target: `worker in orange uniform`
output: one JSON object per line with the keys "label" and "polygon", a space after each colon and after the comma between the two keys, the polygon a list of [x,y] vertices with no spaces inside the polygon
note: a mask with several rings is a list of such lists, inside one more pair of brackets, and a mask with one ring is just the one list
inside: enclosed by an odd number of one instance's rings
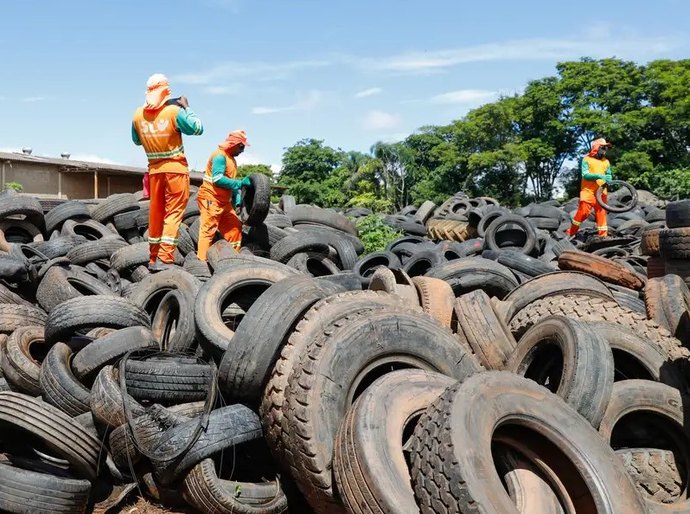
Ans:
{"label": "worker in orange uniform", "polygon": [[[599,237],[608,237],[607,217],[606,212],[596,201],[596,192],[599,187],[604,185],[612,180],[612,173],[610,164],[606,156],[607,149],[612,146],[603,137],[593,141],[590,152],[582,159],[581,168],[581,189],[578,209],[573,218],[571,227],[566,232],[566,236],[575,236],[582,222],[586,220],[594,208],[596,225]],[[602,200],[606,204],[606,190],[602,196]]]}
{"label": "worker in orange uniform", "polygon": [[204,181],[197,194],[197,201],[200,211],[200,227],[197,257],[206,262],[208,249],[212,244],[217,230],[239,253],[242,237],[242,224],[233,206],[239,208],[241,201],[241,187],[251,187],[251,182],[248,177],[237,179],[237,166],[235,158],[240,155],[249,144],[244,130],[238,130],[230,133],[227,137],[211,155],[208,161],[204,177]]}
{"label": "worker in orange uniform", "polygon": [[174,254],[178,241],[178,231],[189,197],[189,175],[188,164],[184,151],[182,135],[201,135],[203,131],[202,123],[196,115],[189,107],[187,99],[183,97],[172,99],[168,80],[163,74],[154,74],[148,79],[145,104],[135,111],[131,131],[131,136],[134,144],[143,146],[148,160],[148,167],[150,198],[149,225],[149,263],[148,267],[151,272],[158,272],[173,266]]}

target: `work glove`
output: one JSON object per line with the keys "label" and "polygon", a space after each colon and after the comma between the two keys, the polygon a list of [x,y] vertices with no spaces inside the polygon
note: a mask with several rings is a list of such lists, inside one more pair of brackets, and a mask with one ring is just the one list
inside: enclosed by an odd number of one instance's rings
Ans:
{"label": "work glove", "polygon": [[596,182],[597,186],[602,187],[600,186],[605,186],[606,184],[607,183],[605,179],[597,179]]}
{"label": "work glove", "polygon": [[241,182],[242,187],[252,187],[252,184],[250,179],[248,178],[250,177],[244,177]]}

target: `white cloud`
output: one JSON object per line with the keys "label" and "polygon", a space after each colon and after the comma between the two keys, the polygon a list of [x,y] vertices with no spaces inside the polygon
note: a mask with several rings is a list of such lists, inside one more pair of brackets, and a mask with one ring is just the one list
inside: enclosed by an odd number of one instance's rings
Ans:
{"label": "white cloud", "polygon": [[204,92],[210,95],[218,96],[223,95],[234,95],[239,93],[240,89],[240,85],[230,85],[228,86],[208,86],[203,89]]}
{"label": "white cloud", "polygon": [[359,92],[354,95],[354,98],[363,98],[381,94],[384,91],[380,88],[376,87],[368,89]]}
{"label": "white cloud", "polygon": [[280,170],[282,164],[277,163],[268,164],[268,159],[263,158],[260,154],[257,154],[249,152],[246,152],[237,157],[237,161],[239,165],[248,164],[267,164],[269,165],[274,175],[276,175]]}
{"label": "white cloud", "polygon": [[364,118],[362,123],[364,128],[367,130],[375,131],[380,130],[386,130],[395,128],[400,125],[401,120],[399,116],[378,110],[372,110],[367,113]]}
{"label": "white cloud", "polygon": [[497,96],[497,92],[485,90],[464,89],[441,94],[434,96],[430,99],[431,103],[438,104],[471,104],[489,101]]}
{"label": "white cloud", "polygon": [[0,152],[3,153],[21,153],[21,148],[17,147],[0,147]]}
{"label": "white cloud", "polygon": [[180,74],[171,78],[174,87],[174,82],[186,84],[206,85],[226,79],[234,79],[250,77],[254,77],[266,80],[283,78],[294,72],[312,68],[331,66],[331,61],[319,60],[305,60],[303,61],[293,61],[278,63],[232,61],[224,63],[203,71]]}
{"label": "white cloud", "polygon": [[263,115],[294,111],[306,111],[314,109],[322,103],[325,95],[325,92],[318,90],[312,90],[301,96],[300,97],[297,102],[291,105],[277,107],[259,106],[252,108],[252,113],[258,115]]}
{"label": "white cloud", "polygon": [[614,38],[610,31],[604,28],[580,39],[555,39],[543,38],[525,39],[469,46],[451,49],[404,53],[380,59],[348,59],[355,65],[386,71],[403,72],[421,72],[440,71],[466,63],[496,61],[558,60],[579,58],[583,56],[598,57],[616,56],[622,58],[640,58],[646,56],[663,55],[682,44],[682,40],[671,36],[648,37],[644,36],[619,34]]}
{"label": "white cloud", "polygon": [[43,96],[31,96],[29,97],[25,97],[21,99],[22,102],[27,103],[32,103],[44,101],[46,98]]}

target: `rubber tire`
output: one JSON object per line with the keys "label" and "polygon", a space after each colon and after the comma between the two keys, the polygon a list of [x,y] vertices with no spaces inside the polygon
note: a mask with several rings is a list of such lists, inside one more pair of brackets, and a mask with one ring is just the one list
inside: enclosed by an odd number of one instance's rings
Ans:
{"label": "rubber tire", "polygon": [[194,318],[194,298],[190,299],[179,290],[171,290],[165,294],[152,317],[151,329],[155,340],[159,341],[162,350],[174,353],[186,353],[195,349],[196,343],[195,336],[196,330]]}
{"label": "rubber tire", "polygon": [[44,400],[72,417],[75,417],[90,411],[90,391],[78,381],[71,371],[70,362],[73,354],[71,348],[63,343],[57,343],[49,351],[42,365],[40,373],[40,384]]}
{"label": "rubber tire", "polygon": [[378,252],[373,252],[361,258],[354,267],[353,271],[359,276],[363,288],[368,288],[371,281],[371,277],[375,271],[377,267],[383,266],[389,269],[395,269],[400,268],[400,260],[394,253],[385,251],[380,251]]}
{"label": "rubber tire", "polygon": [[279,356],[285,340],[290,334],[292,329],[301,318],[317,301],[345,290],[341,287],[325,280],[318,280],[308,277],[294,276],[280,281],[268,288],[249,309],[234,334],[232,341],[225,352],[219,366],[219,385],[232,401],[254,406],[260,400],[264,387]]}
{"label": "rubber tire", "polygon": [[273,267],[266,266],[249,261],[252,267],[242,267],[217,273],[201,287],[194,306],[195,320],[197,328],[197,339],[204,349],[210,354],[219,357],[226,351],[234,335],[234,331],[224,325],[222,318],[222,304],[231,295],[239,289],[245,290],[251,288],[254,298],[249,298],[249,304],[245,306],[247,310],[263,291],[259,291],[256,286],[268,288],[272,285],[290,276],[290,272]]}
{"label": "rubber tire", "polygon": [[104,283],[75,267],[53,266],[48,270],[39,283],[36,293],[36,299],[43,309],[50,312],[63,302],[73,298],[95,295],[114,296],[114,292]]}
{"label": "rubber tire", "polygon": [[690,351],[686,348],[666,330],[644,315],[627,310],[613,301],[576,295],[566,295],[541,299],[530,304],[515,315],[510,322],[509,326],[514,336],[519,337],[535,324],[545,317],[553,315],[562,315],[587,322],[606,321],[632,329],[639,335],[653,341],[672,362],[677,359],[686,360],[690,355]]}
{"label": "rubber tire", "polygon": [[140,206],[135,196],[130,193],[121,193],[111,195],[104,199],[95,207],[91,213],[91,217],[97,222],[104,223],[111,221],[115,215],[130,211],[139,210]]}
{"label": "rubber tire", "polygon": [[48,316],[45,312],[37,308],[24,305],[10,304],[0,304],[0,333],[9,335],[17,329],[26,326],[42,326],[46,323]]}
{"label": "rubber tire", "polygon": [[61,411],[37,399],[13,392],[1,392],[0,397],[0,423],[11,426],[40,439],[55,456],[68,461],[73,475],[86,479],[92,482],[96,480],[99,461],[102,457],[100,441],[86,430],[83,426]]}
{"label": "rubber tire", "polygon": [[39,381],[41,366],[41,362],[35,359],[30,352],[30,346],[35,345],[44,346],[44,334],[43,327],[33,326],[26,326],[19,328],[12,333],[0,347],[0,351],[3,355],[0,361],[0,368],[2,368],[2,374],[7,381],[12,390],[34,396],[40,396],[41,390]]}
{"label": "rubber tire", "polygon": [[666,205],[666,224],[668,228],[690,227],[690,200],[680,200],[682,201],[671,202]]}
{"label": "rubber tire", "polygon": [[77,221],[85,221],[91,218],[91,214],[86,204],[78,200],[73,200],[62,203],[56,206],[46,213],[44,217],[46,232],[51,233],[56,230],[60,230],[65,222],[70,219]]}
{"label": "rubber tire", "polygon": [[92,241],[111,236],[115,236],[119,235],[102,224],[90,219],[91,220],[82,221],[68,220],[64,223],[60,233],[64,236],[70,236],[74,237],[79,236],[84,237],[88,240]]}
{"label": "rubber tire", "polygon": [[660,255],[666,259],[686,260],[690,258],[690,227],[681,227],[683,228],[664,229],[659,232],[659,245]]}
{"label": "rubber tire", "polygon": [[90,241],[74,246],[71,250],[67,252],[66,256],[72,264],[86,264],[101,259],[108,259],[119,249],[129,246],[127,242],[123,240],[120,236],[115,235],[111,235],[95,241]]}
{"label": "rubber tire", "polygon": [[424,250],[416,253],[407,260],[401,268],[412,277],[423,276],[431,269],[448,262],[441,250],[435,249]]}
{"label": "rubber tire", "polygon": [[304,223],[322,225],[329,227],[357,236],[358,232],[354,224],[348,218],[333,211],[309,205],[298,205],[286,212],[292,221],[293,225],[304,224]]}
{"label": "rubber tire", "polygon": [[674,502],[683,494],[684,486],[682,478],[683,472],[679,470],[674,453],[671,451],[652,448],[619,449],[615,452],[623,462],[627,472],[637,486],[640,495],[657,504],[652,509],[656,507],[662,512],[668,508],[676,509],[684,507]]}
{"label": "rubber tire", "polygon": [[513,215],[505,215],[496,219],[487,227],[484,239],[486,248],[490,250],[500,250],[501,248],[497,241],[499,229],[505,225],[512,224],[519,226],[526,235],[526,239],[524,244],[519,251],[526,254],[530,254],[535,250],[537,243],[536,232],[530,223],[524,217]]}
{"label": "rubber tire", "polygon": [[[531,379],[546,387],[545,379],[554,380],[548,388],[581,414],[596,429],[602,419],[610,398],[614,380],[614,362],[612,350],[605,340],[583,323],[561,316],[553,316],[542,319],[522,336],[505,366],[506,370]],[[542,359],[547,351],[556,346],[562,358],[560,376],[551,376],[547,374],[554,358],[548,362]]]}
{"label": "rubber tire", "polygon": [[655,321],[677,337],[685,346],[690,346],[690,290],[681,277],[674,275],[666,275],[662,277],[648,280],[645,289],[645,304],[647,316]]}
{"label": "rubber tire", "polygon": [[[604,417],[599,428],[599,433],[605,442],[614,446],[621,445],[628,447],[641,447],[638,434],[628,431],[626,441],[616,441],[612,440],[617,424],[625,417],[631,414],[647,413],[659,418],[659,422],[654,424],[656,430],[673,439],[681,446],[678,457],[682,457],[686,465],[689,461],[690,451],[688,443],[688,430],[684,408],[684,396],[676,389],[664,384],[643,380],[626,380],[614,384],[612,395]],[[648,506],[650,512],[687,512],[690,508],[690,499],[683,498],[679,501],[663,506],[645,495],[640,494]],[[627,445],[632,442],[632,446]]]}
{"label": "rubber tire", "polygon": [[247,214],[243,221],[246,226],[256,226],[263,223],[269,211],[270,204],[271,188],[270,180],[266,175],[260,174],[250,174],[248,177],[252,185],[250,188],[243,187],[243,196],[242,194],[243,209]]}
{"label": "rubber tire", "polygon": [[423,276],[421,277],[413,277],[412,281],[417,291],[419,302],[422,310],[434,318],[445,327],[451,328],[453,319],[454,311],[455,296],[451,287],[443,280]]}
{"label": "rubber tire", "polygon": [[633,289],[639,290],[644,287],[644,283],[639,277],[617,262],[601,257],[577,250],[568,250],[561,253],[558,259],[559,268],[563,270],[570,270],[579,271],[591,274],[607,282],[621,285]]}
{"label": "rubber tire", "polygon": [[45,323],[45,339],[47,344],[51,345],[59,341],[67,340],[78,331],[99,327],[104,327],[118,329],[133,326],[139,326],[150,327],[150,320],[145,311],[125,298],[98,295],[70,299],[58,305],[49,315]]}
{"label": "rubber tire", "polygon": [[456,299],[454,307],[455,316],[453,329],[469,345],[481,364],[487,369],[502,370],[517,346],[515,339],[505,323],[496,313],[488,295],[482,290],[476,290],[469,293],[462,295]]}
{"label": "rubber tire", "polygon": [[442,279],[450,284],[456,297],[481,288],[490,295],[502,299],[519,285],[510,269],[498,263],[479,257],[471,257],[448,262],[430,270],[425,276]]}
{"label": "rubber tire", "polygon": [[158,273],[149,274],[139,282],[136,290],[129,298],[130,301],[141,308],[151,316],[155,313],[162,299],[166,293],[172,290],[176,290],[183,294],[188,303],[193,306],[202,284],[198,279],[183,269],[169,269]]}
{"label": "rubber tire", "polygon": [[329,251],[328,244],[322,235],[312,234],[297,234],[286,236],[275,243],[270,250],[270,259],[286,264],[292,257],[298,253],[310,252],[321,253],[327,256]]}
{"label": "rubber tire", "polygon": [[91,483],[87,480],[60,477],[19,468],[0,461],[0,511],[19,514],[86,514],[90,503]]}
{"label": "rubber tire", "polygon": [[416,514],[420,513],[411,486],[411,478],[403,451],[405,428],[450,386],[454,383],[453,379],[440,374],[418,370],[400,370],[387,374],[369,387],[348,411],[336,435],[333,468],[339,494],[348,512],[373,514],[378,513]]}
{"label": "rubber tire", "polygon": [[127,361],[125,378],[128,394],[138,401],[146,401],[158,403],[165,405],[172,405],[181,403],[203,401],[208,397],[212,375],[210,366],[203,364],[196,364],[167,360],[155,361],[151,360],[141,361],[131,359]]}
{"label": "rubber tire", "polygon": [[[315,510],[326,512],[335,503],[331,470],[335,435],[338,427],[355,398],[355,382],[368,367],[370,371],[385,364],[391,369],[395,363],[404,363],[404,367],[436,371],[460,380],[478,371],[481,367],[468,350],[464,349],[450,331],[445,330],[433,319],[425,315],[391,308],[347,317],[323,329],[323,334],[308,345],[296,371],[289,379],[286,395],[288,401],[287,422],[294,428],[287,436],[287,451],[292,454],[291,475],[298,479],[298,486]],[[371,345],[372,334],[377,334],[377,345]],[[337,383],[328,377],[338,377]]]}
{"label": "rubber tire", "polygon": [[[100,425],[109,429],[114,429],[128,422],[123,409],[123,399],[119,382],[119,371],[112,366],[106,365],[97,375],[92,386],[90,400],[90,409],[96,422]],[[134,419],[145,414],[145,409],[129,394],[126,400],[129,404]]]}
{"label": "rubber tire", "polygon": [[121,329],[99,338],[88,344],[75,355],[71,363],[72,370],[76,378],[83,382],[89,382],[103,368],[116,362],[129,351],[150,348],[160,348],[149,328],[135,326]]}
{"label": "rubber tire", "polygon": [[[544,388],[522,377],[504,371],[490,371],[473,376],[449,388],[430,406],[417,424],[412,443],[412,478],[418,504],[422,514],[446,513],[451,514],[490,512],[494,514],[515,513],[517,508],[507,493],[496,471],[491,449],[492,441],[501,440],[494,432],[496,427],[509,421],[528,427],[523,430],[539,434],[537,444],[522,443],[535,451],[549,469],[563,469],[559,461],[563,457],[580,473],[576,485],[589,489],[589,495],[580,489],[577,496],[569,494],[577,511],[605,512],[611,514],[644,514],[646,510],[631,481],[613,452],[598,436],[595,430],[567,404]],[[520,438],[518,433],[510,438]],[[473,441],[471,447],[465,441]],[[561,452],[552,448],[562,448]]]}

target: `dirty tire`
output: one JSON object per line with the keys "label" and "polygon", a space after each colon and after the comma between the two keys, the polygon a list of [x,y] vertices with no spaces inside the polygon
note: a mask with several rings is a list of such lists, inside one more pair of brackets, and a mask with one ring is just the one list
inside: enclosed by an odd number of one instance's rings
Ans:
{"label": "dirty tire", "polygon": [[294,225],[303,224],[312,224],[323,225],[329,227],[357,236],[358,232],[353,222],[346,217],[331,210],[308,205],[298,205],[286,212]]}
{"label": "dirty tire", "polygon": [[[565,485],[576,511],[606,512],[613,514],[640,514],[647,512],[634,487],[612,450],[596,435],[596,431],[567,404],[544,388],[530,381],[507,372],[491,371],[472,376],[462,383],[450,387],[427,410],[418,423],[412,441],[412,478],[417,500],[422,514],[448,513],[459,514],[488,512],[499,514],[515,512],[515,504],[505,490],[496,471],[491,450],[492,441],[525,447],[544,461],[561,480],[570,475],[569,470],[578,469],[577,479]],[[503,430],[494,431],[500,422]],[[471,447],[463,441],[474,441]]]}
{"label": "dirty tire", "polygon": [[528,378],[546,387],[561,398],[578,412],[596,428],[602,419],[610,398],[614,380],[614,361],[612,351],[606,340],[589,328],[586,323],[579,322],[562,316],[553,316],[542,319],[523,335],[505,367],[506,370]]}
{"label": "dirty tire", "polygon": [[[446,331],[433,319],[425,315],[388,308],[375,312],[349,316],[323,328],[322,336],[311,341],[301,359],[298,367],[289,380],[285,396],[288,402],[287,421],[294,428],[287,436],[286,449],[292,456],[292,475],[298,479],[298,486],[314,509],[320,512],[330,512],[338,503],[334,496],[331,470],[334,438],[338,428],[349,407],[371,380],[395,369],[414,368],[438,372],[457,379],[463,379],[479,370],[480,366],[468,350],[464,348],[450,331]],[[372,334],[376,334],[377,345],[370,345]],[[338,377],[337,383],[328,377]]]}
{"label": "dirty tire", "polygon": [[86,264],[101,259],[109,259],[113,253],[120,249],[128,246],[127,242],[119,236],[113,234],[95,241],[88,241],[73,247],[66,255],[72,264]]}
{"label": "dirty tire", "polygon": [[685,346],[690,346],[690,290],[681,277],[674,275],[666,275],[662,277],[648,280],[645,290],[645,304],[647,316],[655,321],[677,337]]}
{"label": "dirty tire", "polygon": [[412,282],[417,290],[420,305],[422,310],[440,322],[443,326],[451,328],[454,309],[455,296],[451,287],[443,280],[422,276],[412,278]]}
{"label": "dirty tire", "polygon": [[390,294],[371,291],[351,291],[330,296],[318,302],[303,316],[301,321],[297,324],[282,348],[280,356],[274,367],[268,383],[264,390],[260,411],[266,439],[274,456],[288,468],[290,459],[285,456],[285,441],[291,429],[288,424],[286,391],[290,377],[297,369],[302,355],[311,341],[322,336],[322,327],[327,326],[339,320],[358,313],[371,313],[393,305],[404,309],[404,304],[401,298]]}
{"label": "dirty tire", "polygon": [[60,477],[19,468],[4,462],[0,462],[0,511],[21,514],[85,514],[88,508],[91,489],[91,483],[87,480]]}
{"label": "dirty tire", "polygon": [[99,441],[77,422],[61,411],[39,400],[17,393],[3,391],[0,395],[0,424],[12,426],[39,439],[53,452],[70,463],[73,474],[80,478],[95,481],[101,453],[101,445]]}
{"label": "dirty tire", "polygon": [[187,473],[181,485],[183,496],[187,502],[201,512],[212,514],[279,514],[287,512],[288,506],[287,498],[278,483],[264,483],[250,484],[220,479],[216,471],[215,462],[211,459],[204,459]]}
{"label": "dirty tire", "polygon": [[674,453],[670,451],[651,448],[637,448],[633,449],[624,449],[616,451],[617,456],[621,459],[629,475],[637,487],[639,494],[658,504],[672,504],[676,502],[684,490],[683,477],[684,471],[679,470]]}
{"label": "dirty tire", "polygon": [[455,332],[462,335],[469,345],[481,364],[487,369],[502,370],[517,346],[515,339],[503,320],[498,317],[488,295],[483,290],[475,290],[456,299],[454,309],[456,324],[454,328]]}
{"label": "dirty tire", "polygon": [[87,381],[95,375],[104,367],[114,363],[129,351],[150,348],[159,348],[159,344],[154,339],[150,329],[143,327],[128,327],[98,338],[79,351],[72,360],[71,366],[75,376],[82,381]]}
{"label": "dirty tire", "polygon": [[167,292],[174,290],[179,290],[185,297],[192,306],[202,285],[199,280],[188,272],[182,269],[170,269],[161,272],[148,275],[138,283],[137,289],[129,298],[134,304],[140,307],[150,315],[154,314],[160,302]]}
{"label": "dirty tire", "polygon": [[107,296],[114,295],[113,291],[101,281],[75,267],[52,266],[46,273],[41,280],[36,291],[36,299],[43,309],[50,312],[60,304],[69,299],[93,295],[102,295]]}
{"label": "dirty tire", "polygon": [[659,236],[661,229],[646,230],[641,236],[640,251],[642,255],[651,256],[660,256]]}
{"label": "dirty tire", "polygon": [[537,243],[537,239],[535,230],[529,221],[521,216],[506,214],[495,219],[486,229],[484,239],[486,248],[490,250],[500,250],[501,246],[499,243],[499,229],[506,225],[516,225],[525,235],[524,240],[524,244],[520,247],[519,251],[525,254],[530,254],[535,250]]}
{"label": "dirty tire", "polygon": [[211,367],[206,364],[200,364],[174,361],[174,359],[166,360],[153,360],[141,361],[130,359],[126,365],[125,379],[128,393],[138,401],[146,401],[159,403],[166,405],[200,401],[204,401],[208,397],[212,377]]}
{"label": "dirty tire", "polygon": [[644,288],[644,282],[634,273],[620,264],[609,259],[584,252],[576,250],[568,250],[561,253],[558,259],[559,267],[564,270],[570,270],[579,271],[591,274],[605,281],[633,289],[638,290]]}
{"label": "dirty tire", "polygon": [[511,331],[518,339],[533,325],[545,317],[552,315],[561,315],[588,322],[595,321],[607,321],[632,329],[641,336],[653,341],[671,360],[680,359],[687,359],[690,355],[690,351],[682,346],[678,340],[652,320],[648,320],[644,315],[627,310],[614,302],[596,298],[566,295],[538,300],[522,310],[512,319],[509,325]]}
{"label": "dirty tire", "polygon": [[349,512],[359,514],[389,513],[414,514],[419,512],[411,485],[408,467],[403,453],[404,433],[419,415],[449,387],[454,383],[453,379],[436,373],[418,370],[395,371],[376,381],[355,403],[348,411],[336,436],[333,468],[339,494]]}
{"label": "dirty tire", "polygon": [[45,400],[70,416],[75,417],[90,411],[90,391],[78,381],[71,371],[70,362],[72,355],[72,351],[65,343],[57,343],[51,348],[42,365],[40,375],[40,384]]}
{"label": "dirty tire", "polygon": [[245,317],[240,323],[220,363],[218,379],[221,387],[233,401],[253,405],[260,399],[263,389],[284,344],[292,329],[306,311],[318,301],[344,290],[335,284],[324,280],[318,280],[308,277],[296,276],[284,279],[268,288],[249,309]]}
{"label": "dirty tire", "polygon": [[140,206],[135,196],[130,193],[122,193],[118,194],[114,194],[109,196],[98,204],[91,213],[91,217],[95,220],[101,223],[111,222],[115,215],[125,212],[136,210],[139,210]]}
{"label": "dirty tire", "polygon": [[[118,427],[127,422],[123,408],[123,401],[119,381],[119,371],[111,366],[105,366],[98,374],[92,387],[90,401],[90,406],[94,419],[103,426],[113,429]],[[134,419],[145,414],[145,409],[134,399],[129,394],[126,400],[129,404]]]}
{"label": "dirty tire", "polygon": [[87,331],[93,328],[104,327],[118,329],[134,326],[150,327],[150,320],[146,312],[125,298],[97,295],[98,296],[81,297],[70,299],[58,305],[49,315],[45,323],[45,342],[51,345],[59,341],[68,340],[73,335],[81,331]]}
{"label": "dirty tire", "polygon": [[502,299],[519,285],[510,269],[498,263],[479,257],[469,257],[448,262],[428,271],[425,276],[442,279],[450,285],[456,297],[481,288],[490,295]]}
{"label": "dirty tire", "polygon": [[[676,457],[676,463],[685,470],[690,460],[690,445],[687,438],[688,431],[685,419],[683,397],[677,389],[659,383],[643,380],[627,380],[614,384],[611,400],[599,429],[600,436],[616,450],[631,448],[646,448],[648,443],[673,446],[662,448],[672,450]],[[669,512],[687,512],[690,508],[690,500],[683,495],[667,496],[674,491],[660,491],[645,488],[641,494],[652,512],[664,512],[659,501],[667,503],[670,499]],[[631,416],[637,416],[638,423],[634,426],[630,424]]]}
{"label": "dirty tire", "polygon": [[70,219],[78,221],[83,221],[91,219],[91,214],[86,204],[81,201],[76,200],[68,201],[56,206],[46,213],[44,217],[45,218],[46,232],[49,234],[56,230],[60,230],[65,222]]}
{"label": "dirty tire", "polygon": [[34,396],[38,396],[42,393],[39,381],[41,366],[41,362],[35,359],[31,353],[32,347],[41,347],[37,354],[44,352],[43,327],[28,326],[17,329],[6,339],[5,343],[0,345],[0,351],[2,355],[0,359],[0,370],[13,390]]}
{"label": "dirty tire", "polygon": [[13,304],[0,304],[0,333],[9,335],[17,329],[26,326],[43,326],[48,318],[48,315],[42,310],[32,306]]}
{"label": "dirty tire", "polygon": [[290,272],[277,268],[252,263],[250,268],[229,269],[225,271],[217,273],[202,286],[196,299],[194,310],[199,343],[209,352],[213,355],[221,356],[227,349],[234,335],[234,331],[225,325],[222,318],[222,313],[231,302],[233,294],[241,293],[243,297],[235,300],[246,312],[262,293],[272,285],[290,276]]}

